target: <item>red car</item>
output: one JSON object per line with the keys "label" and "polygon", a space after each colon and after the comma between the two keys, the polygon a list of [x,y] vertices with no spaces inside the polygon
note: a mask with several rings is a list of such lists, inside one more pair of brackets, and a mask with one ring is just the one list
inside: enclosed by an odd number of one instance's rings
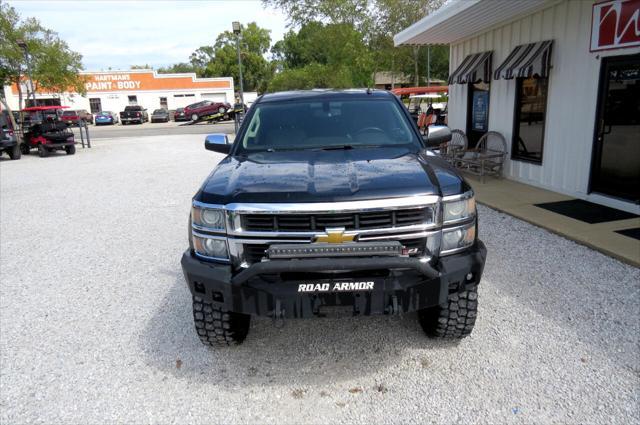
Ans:
{"label": "red car", "polygon": [[78,125],[81,118],[88,123],[93,124],[93,115],[85,110],[68,110],[63,112],[62,117],[62,121],[69,125]]}
{"label": "red car", "polygon": [[184,112],[185,116],[190,118],[192,121],[196,121],[202,117],[219,113],[224,114],[227,110],[231,108],[231,105],[225,102],[215,102],[207,100],[203,101],[189,105],[184,108]]}

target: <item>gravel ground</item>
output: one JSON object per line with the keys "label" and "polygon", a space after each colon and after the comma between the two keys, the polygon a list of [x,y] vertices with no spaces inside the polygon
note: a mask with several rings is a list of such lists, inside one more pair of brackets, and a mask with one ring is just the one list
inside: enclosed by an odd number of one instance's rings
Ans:
{"label": "gravel ground", "polygon": [[91,150],[80,150],[73,158],[61,154],[45,159],[28,156],[19,161],[0,160],[0,361],[0,419],[2,423],[247,423],[338,423],[369,422],[392,423],[640,423],[640,307],[640,270],[501,213],[480,206],[480,230],[489,252],[483,281],[479,289],[480,311],[474,335],[456,344],[425,339],[414,316],[290,321],[280,330],[264,319],[254,321],[247,341],[240,347],[218,351],[202,347],[193,329],[189,294],[178,262],[187,242],[187,216],[191,197],[220,156],[202,149],[202,136],[172,136],[96,140]]}

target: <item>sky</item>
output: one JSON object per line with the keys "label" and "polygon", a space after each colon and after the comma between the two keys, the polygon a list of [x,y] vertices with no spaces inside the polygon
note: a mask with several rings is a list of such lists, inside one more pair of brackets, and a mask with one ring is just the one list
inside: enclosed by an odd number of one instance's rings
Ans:
{"label": "sky", "polygon": [[244,24],[254,21],[261,27],[271,30],[272,43],[281,39],[286,31],[286,18],[281,11],[274,9],[264,9],[260,1],[246,0],[224,1],[220,0],[200,1],[153,1],[78,0],[20,1],[7,1],[23,18],[36,17],[45,27],[55,31],[68,43],[71,49],[82,54],[84,68],[89,71],[129,69],[130,65],[141,65],[148,64],[156,68],[179,62],[188,62],[189,55],[201,45],[212,45],[220,32],[231,29],[232,21],[239,21]]}

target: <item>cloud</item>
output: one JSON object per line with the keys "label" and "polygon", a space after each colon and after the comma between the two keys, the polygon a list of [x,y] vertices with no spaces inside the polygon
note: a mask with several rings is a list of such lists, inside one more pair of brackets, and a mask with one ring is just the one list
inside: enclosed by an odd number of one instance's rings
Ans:
{"label": "cloud", "polygon": [[286,18],[279,10],[263,9],[260,1],[138,1],[134,2],[114,1],[53,1],[9,2],[24,17],[37,17],[44,26],[57,32],[72,48],[83,55],[83,64],[87,70],[116,69],[127,69],[132,65],[148,64],[156,68],[188,60],[190,54],[200,46],[213,43],[220,32],[231,29],[231,23],[236,20],[245,23],[255,21],[260,26],[271,30],[272,43],[281,39],[286,31]]}

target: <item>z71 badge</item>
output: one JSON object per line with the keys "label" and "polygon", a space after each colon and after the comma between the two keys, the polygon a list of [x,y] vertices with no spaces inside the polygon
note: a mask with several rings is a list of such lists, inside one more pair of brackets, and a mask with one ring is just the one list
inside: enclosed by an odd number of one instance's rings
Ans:
{"label": "z71 badge", "polygon": [[335,292],[358,291],[371,291],[374,287],[374,281],[357,281],[355,282],[336,282],[332,283],[302,284],[298,284],[298,292]]}

